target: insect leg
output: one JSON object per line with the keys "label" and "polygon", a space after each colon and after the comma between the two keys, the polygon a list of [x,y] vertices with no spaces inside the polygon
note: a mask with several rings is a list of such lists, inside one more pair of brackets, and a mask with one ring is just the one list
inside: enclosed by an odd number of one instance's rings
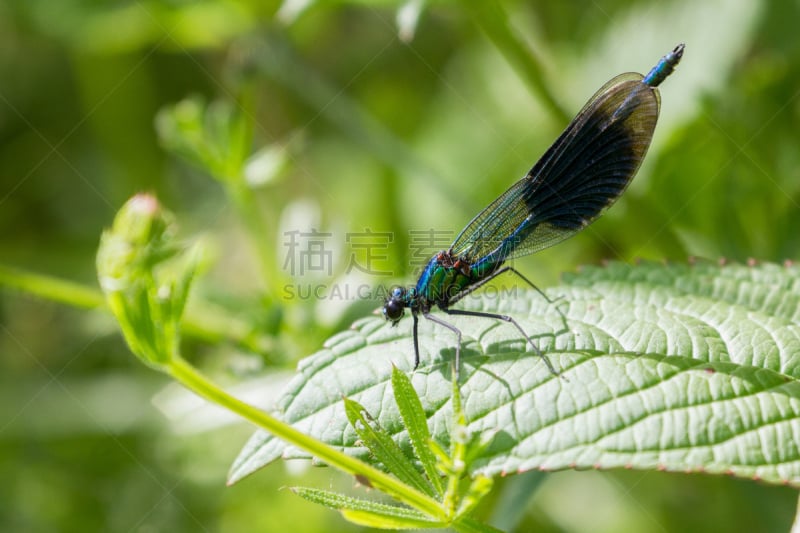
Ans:
{"label": "insect leg", "polygon": [[442,320],[429,313],[422,313],[426,318],[450,330],[455,333],[457,337],[456,352],[455,362],[456,368],[456,377],[458,380],[458,375],[460,367],[460,355],[462,336],[462,332],[457,328],[453,325]]}
{"label": "insect leg", "polygon": [[[535,290],[550,304],[554,304],[560,297],[555,300],[551,299],[537,286],[521,273],[517,270],[510,266],[505,266],[486,278],[481,280],[463,291],[457,294],[449,300],[447,305],[449,306],[471,293],[501,274],[508,272],[513,273],[524,281]],[[563,327],[563,331],[567,331],[568,327],[566,317],[556,305],[555,309],[560,315]]]}
{"label": "insect leg", "polygon": [[555,303],[544,292],[526,277],[517,270],[510,266],[505,266],[483,279],[471,285],[448,300],[447,305],[449,306],[478,289],[495,278],[504,273],[509,272],[515,274],[519,277],[535,290],[549,303]]}
{"label": "insect leg", "polygon": [[[533,341],[516,321],[511,317],[507,315],[502,315],[493,313],[453,309],[443,309],[444,312],[451,315],[470,316],[490,318],[498,319],[513,324],[530,344],[533,348],[537,355],[543,359],[550,372],[555,376],[559,376],[559,374],[552,365],[548,358],[542,353]],[[449,326],[452,330],[455,326]],[[460,331],[459,333],[459,343],[460,341]]]}
{"label": "insect leg", "polygon": [[415,358],[414,371],[418,368],[420,361],[418,342],[418,317],[416,313],[412,313],[413,321],[413,339],[415,354]]}
{"label": "insect leg", "polygon": [[[551,299],[538,287],[521,273],[512,267],[508,266],[500,270],[503,271],[508,271],[514,274],[520,278],[539,293],[550,305],[554,304],[564,296],[560,296],[555,299]],[[566,317],[558,306],[554,306],[556,311],[558,312],[561,318],[563,329],[561,332],[565,332],[569,330]],[[556,332],[557,335],[559,332]]]}

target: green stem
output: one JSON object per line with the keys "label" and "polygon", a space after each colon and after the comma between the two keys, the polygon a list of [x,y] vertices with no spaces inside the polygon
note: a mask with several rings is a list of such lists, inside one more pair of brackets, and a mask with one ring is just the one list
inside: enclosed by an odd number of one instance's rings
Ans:
{"label": "green stem", "polygon": [[75,307],[91,309],[105,307],[105,297],[99,290],[77,283],[48,276],[25,271],[0,264],[0,286],[6,286],[53,301],[70,305]]}
{"label": "green stem", "polygon": [[[99,290],[82,284],[37,273],[30,272],[0,264],[0,286],[5,286],[52,301],[79,308],[109,311],[103,293]],[[182,330],[186,335],[212,344],[224,341],[228,341],[249,350],[261,353],[268,353],[274,349],[274,341],[271,337],[253,333],[253,328],[246,322],[222,313],[193,311],[188,313],[182,323]]]}
{"label": "green stem", "polygon": [[352,475],[366,478],[372,486],[439,520],[447,520],[443,510],[437,501],[397,480],[391,476],[337,450],[305,434],[262,411],[229,395],[203,376],[183,359],[176,357],[165,367],[170,375],[188,388],[204,398],[237,414],[277,437],[313,455],[327,464],[338,468]]}

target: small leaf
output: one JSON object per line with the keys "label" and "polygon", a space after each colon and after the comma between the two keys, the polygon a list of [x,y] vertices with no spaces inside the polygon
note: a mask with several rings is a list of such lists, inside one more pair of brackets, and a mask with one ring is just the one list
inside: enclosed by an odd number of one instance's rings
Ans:
{"label": "small leaf", "polygon": [[300,487],[293,487],[289,490],[311,502],[323,505],[331,509],[336,510],[346,509],[379,512],[393,515],[399,517],[418,519],[427,519],[426,515],[410,508],[384,504],[377,502],[349,496],[344,494],[312,488]]}
{"label": "small leaf", "polygon": [[468,465],[470,465],[483,455],[491,445],[497,432],[494,430],[490,430],[479,434],[471,435],[471,439],[467,444],[464,456],[464,462]]}
{"label": "small leaf", "polygon": [[413,509],[380,503],[322,490],[302,487],[293,487],[291,490],[308,501],[322,505],[331,509],[341,511],[344,517],[352,522],[362,525],[385,529],[402,529],[435,528],[444,527],[444,524],[440,523]]}
{"label": "small leaf", "polygon": [[[467,297],[458,305],[473,310],[512,315],[569,382],[554,377],[513,327],[486,318],[446,317],[463,332],[460,387],[470,434],[494,433],[494,441],[470,464],[470,473],[491,476],[522,471],[573,468],[627,468],[727,474],[800,487],[800,267],[794,265],[722,266],[705,261],[690,265],[628,264],[613,263],[566,276],[563,284],[548,291],[566,318],[532,290],[497,298],[498,293]],[[353,454],[364,457],[342,408],[342,394],[352,398],[376,414],[380,425],[401,443],[408,438],[391,396],[392,364],[410,375],[423,403],[434,442],[449,443],[452,417],[450,371],[455,339],[451,332],[423,319],[420,323],[421,366],[414,372],[410,322],[394,328],[379,318],[365,318],[328,341],[323,350],[301,362],[278,407],[285,421]],[[236,461],[230,478],[234,481],[279,457],[304,457],[296,450],[258,432]]]}
{"label": "small leaf", "polygon": [[462,498],[457,513],[458,516],[470,514],[478,504],[489,492],[493,486],[493,482],[492,478],[479,474],[473,478],[466,493]]}
{"label": "small leaf", "polygon": [[375,512],[345,509],[341,509],[342,516],[349,521],[359,525],[380,529],[392,529],[396,530],[415,529],[434,529],[447,527],[447,524],[428,520],[401,517],[397,517],[390,515],[385,515]]}
{"label": "small leaf", "polygon": [[242,179],[245,160],[250,152],[251,131],[252,125],[242,111],[231,102],[220,100],[208,104],[199,97],[192,97],[159,111],[155,122],[160,141],[165,148],[179,155],[208,172],[214,177],[227,185],[237,184]]}
{"label": "small leaf", "polygon": [[427,424],[427,419],[421,402],[408,376],[403,372],[394,367],[392,373],[392,387],[397,405],[411,443],[416,455],[419,459],[428,478],[436,491],[437,495],[441,496],[443,488],[439,473],[436,468],[437,460],[429,444],[431,437]]}
{"label": "small leaf", "polygon": [[352,400],[345,398],[344,401],[347,418],[364,444],[386,468],[390,472],[403,482],[430,496],[436,495],[432,487],[386,431],[369,415],[361,405]]}

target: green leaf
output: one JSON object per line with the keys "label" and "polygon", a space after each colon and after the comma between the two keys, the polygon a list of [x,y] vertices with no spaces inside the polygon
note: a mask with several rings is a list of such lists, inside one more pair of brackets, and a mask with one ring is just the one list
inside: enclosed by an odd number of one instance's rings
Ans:
{"label": "green leaf", "polygon": [[398,445],[393,441],[391,436],[367,413],[363,406],[352,400],[344,398],[345,412],[350,423],[364,444],[384,466],[390,472],[403,482],[430,496],[436,496],[433,488],[420,473]]}
{"label": "green leaf", "polygon": [[307,500],[341,512],[345,518],[357,524],[384,529],[404,529],[437,528],[446,527],[446,524],[432,519],[424,514],[410,508],[395,506],[358,498],[354,498],[343,494],[317,489],[301,487],[294,487],[290,490]]}
{"label": "green leaf", "polygon": [[[596,468],[627,468],[724,474],[800,486],[800,281],[800,269],[795,265],[724,266],[702,262],[688,265],[628,264],[614,263],[565,276],[564,284],[547,292],[550,297],[562,299],[552,306],[532,290],[499,297],[497,292],[466,298],[459,306],[468,309],[509,314],[535,339],[542,351],[569,381],[553,377],[512,326],[495,320],[467,317],[445,317],[463,331],[461,391],[470,434],[495,433],[493,442],[470,465],[471,472],[491,476],[535,469]],[[364,456],[347,421],[341,400],[342,394],[357,400],[401,443],[409,438],[390,394],[392,364],[408,373],[423,402],[434,441],[449,442],[450,400],[450,365],[456,341],[451,332],[423,319],[420,324],[421,367],[414,372],[410,321],[393,328],[379,318],[367,318],[329,340],[321,351],[303,361],[278,406],[283,418],[297,428],[355,455]],[[303,453],[258,431],[238,457],[230,474],[233,482],[280,457],[306,457]]]}
{"label": "green leaf", "polygon": [[216,178],[224,183],[241,180],[246,159],[250,152],[250,128],[247,117],[231,101],[219,100],[208,104],[199,97],[192,97],[162,109],[156,117],[156,129],[163,146],[212,174]]}
{"label": "green leaf", "polygon": [[353,523],[367,527],[382,529],[395,529],[397,530],[446,528],[447,524],[425,520],[419,520],[411,518],[406,518],[382,515],[378,513],[366,511],[343,509],[341,512],[344,518]]}
{"label": "green leaf", "polygon": [[489,493],[493,485],[492,478],[481,475],[477,475],[472,480],[468,489],[459,506],[457,513],[459,515],[466,515],[472,512],[482,499],[485,496]]}
{"label": "green leaf", "polygon": [[427,418],[420,399],[407,375],[394,366],[391,379],[394,396],[405,427],[408,432],[410,441],[416,455],[420,461],[428,478],[439,496],[444,492],[440,476],[436,468],[437,460],[429,445],[431,437],[427,424]]}

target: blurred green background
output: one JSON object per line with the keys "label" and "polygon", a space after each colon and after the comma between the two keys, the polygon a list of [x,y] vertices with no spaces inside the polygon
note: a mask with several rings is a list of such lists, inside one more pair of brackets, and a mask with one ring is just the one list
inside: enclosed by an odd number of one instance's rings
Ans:
{"label": "blurred green background", "polygon": [[[797,37],[800,3],[735,0],[692,1],[499,2],[508,20],[494,20],[486,6],[455,1],[163,1],[135,2],[8,0],[0,3],[0,452],[2,531],[357,531],[335,514],[305,502],[280,487],[297,484],[349,490],[354,482],[330,470],[275,464],[230,489],[224,485],[227,468],[253,429],[203,406],[130,357],[111,319],[93,304],[94,291],[84,299],[23,275],[37,272],[96,290],[94,256],[100,233],[127,198],[140,191],[153,192],[177,217],[185,239],[203,238],[207,251],[206,269],[191,303],[195,319],[184,346],[185,355],[244,399],[267,406],[298,359],[318,349],[327,337],[378,307],[377,297],[302,297],[302,286],[376,288],[412,279],[421,236],[433,229],[445,232],[426,255],[445,245],[473,215],[528,170],[595,90],[620,71],[646,71],[678,42],[686,42],[686,54],[676,73],[662,85],[662,114],[647,160],[628,192],[601,220],[573,239],[516,265],[544,288],[558,283],[558,273],[607,258],[685,261],[690,256],[771,261],[800,258],[800,41]],[[519,531],[786,531],[792,522],[797,492],[747,480],[644,472],[564,472],[502,479],[484,516],[499,513]],[[305,269],[290,232],[312,233],[330,254],[323,270]],[[392,235],[367,248],[356,245],[366,230]],[[508,54],[509,37],[525,44],[527,58]],[[245,167],[223,164],[254,154]],[[501,504],[514,496],[521,503],[508,511]]]}

